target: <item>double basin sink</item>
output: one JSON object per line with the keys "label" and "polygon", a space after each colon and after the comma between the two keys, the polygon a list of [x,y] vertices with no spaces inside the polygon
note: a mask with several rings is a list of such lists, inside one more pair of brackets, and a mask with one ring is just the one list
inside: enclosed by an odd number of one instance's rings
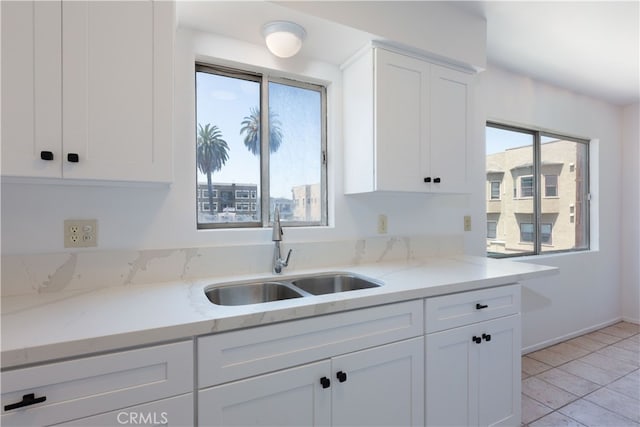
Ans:
{"label": "double basin sink", "polygon": [[319,274],[295,277],[279,280],[270,279],[258,280],[224,285],[215,285],[205,288],[205,293],[208,299],[214,304],[224,306],[233,306],[255,304],[282,300],[366,289],[382,286],[380,282],[362,276],[349,273],[325,273]]}

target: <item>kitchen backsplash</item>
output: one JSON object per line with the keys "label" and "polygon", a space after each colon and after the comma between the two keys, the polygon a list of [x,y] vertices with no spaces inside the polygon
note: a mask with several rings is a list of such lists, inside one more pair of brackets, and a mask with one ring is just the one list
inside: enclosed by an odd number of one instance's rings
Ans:
{"label": "kitchen backsplash", "polygon": [[[6,296],[67,291],[80,291],[113,286],[127,286],[218,277],[241,274],[270,274],[274,247],[272,243],[255,245],[203,247],[154,250],[133,250],[72,252],[2,256],[1,295]],[[429,257],[462,254],[464,242],[462,235],[377,237],[346,241],[311,242],[283,244],[284,252],[293,249],[290,263],[284,274],[295,274],[296,270],[316,268],[337,268],[342,266],[391,261],[424,259]]]}

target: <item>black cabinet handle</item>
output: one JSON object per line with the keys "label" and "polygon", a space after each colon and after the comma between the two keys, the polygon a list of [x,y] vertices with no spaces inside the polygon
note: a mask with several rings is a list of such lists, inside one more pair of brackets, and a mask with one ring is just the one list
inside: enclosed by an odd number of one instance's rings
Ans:
{"label": "black cabinet handle", "polygon": [[491,341],[491,335],[489,334],[484,334],[483,332],[482,337],[486,342]]}
{"label": "black cabinet handle", "polygon": [[425,183],[430,183],[431,181],[431,177],[425,177],[424,180]]}
{"label": "black cabinet handle", "polygon": [[35,393],[31,393],[22,396],[22,401],[4,406],[4,411],[8,411],[19,408],[32,405],[46,401],[46,396],[41,396],[43,397],[35,398]]}
{"label": "black cabinet handle", "polygon": [[320,384],[321,384],[323,389],[330,387],[330,379],[326,377],[322,377],[320,380]]}
{"label": "black cabinet handle", "polygon": [[68,152],[67,157],[68,162],[74,163],[78,163],[79,161],[79,155],[76,153],[69,153]]}
{"label": "black cabinet handle", "polygon": [[341,383],[346,381],[347,379],[347,375],[346,373],[342,371],[338,371],[336,375],[336,376]]}
{"label": "black cabinet handle", "polygon": [[439,183],[441,182],[441,178],[440,177],[436,177],[435,179],[434,177],[434,183]]}
{"label": "black cabinet handle", "polygon": [[41,159],[46,161],[50,161],[54,160],[54,156],[53,152],[49,151],[41,151],[40,156]]}
{"label": "black cabinet handle", "polygon": [[483,309],[488,308],[488,305],[483,305],[479,303],[476,304],[476,309],[479,310]]}
{"label": "black cabinet handle", "polygon": [[477,344],[481,344],[482,338],[475,336],[473,336],[472,341],[473,341]]}

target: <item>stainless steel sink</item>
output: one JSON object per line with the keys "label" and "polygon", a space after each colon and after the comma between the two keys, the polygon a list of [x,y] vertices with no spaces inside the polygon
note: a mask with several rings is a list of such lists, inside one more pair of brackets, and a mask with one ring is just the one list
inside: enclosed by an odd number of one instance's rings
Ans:
{"label": "stainless steel sink", "polygon": [[304,277],[292,280],[293,285],[313,295],[318,295],[349,291],[372,288],[381,286],[380,283],[355,275],[340,273],[335,274],[327,274],[314,276]]}
{"label": "stainless steel sink", "polygon": [[277,281],[266,279],[240,283],[215,285],[205,288],[205,293],[208,299],[214,304],[224,306],[232,306],[256,304],[303,297],[351,291],[379,287],[382,283],[360,276],[347,273],[323,273],[319,274],[287,278]]}
{"label": "stainless steel sink", "polygon": [[213,303],[217,305],[232,306],[254,304],[282,300],[302,297],[302,294],[288,285],[280,282],[261,282],[256,282],[216,287],[205,289],[205,293],[208,299]]}

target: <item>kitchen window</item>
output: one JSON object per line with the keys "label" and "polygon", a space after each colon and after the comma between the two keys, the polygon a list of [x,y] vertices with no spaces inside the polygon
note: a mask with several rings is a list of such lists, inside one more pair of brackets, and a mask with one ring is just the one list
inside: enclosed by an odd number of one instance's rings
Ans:
{"label": "kitchen window", "polygon": [[[195,75],[196,89],[196,188],[204,188],[221,196],[218,204],[211,198],[205,200],[201,196],[197,205],[197,225],[198,229],[240,227],[268,227],[272,222],[276,205],[280,211],[281,223],[291,226],[327,226],[326,121],[326,90],[324,86],[262,74],[196,63]],[[294,202],[302,196],[314,201],[300,206]],[[214,209],[201,208],[205,204],[218,207]]]}
{"label": "kitchen window", "polygon": [[500,241],[491,238],[492,230],[488,228],[486,245],[488,256],[497,258],[558,252],[589,250],[589,144],[588,140],[532,129],[521,128],[494,123],[486,123],[486,168],[488,187],[487,200],[492,200],[495,194],[493,183],[495,177],[504,176],[502,192],[514,196],[497,204],[487,203],[487,218],[496,222],[495,229],[501,229]]}

